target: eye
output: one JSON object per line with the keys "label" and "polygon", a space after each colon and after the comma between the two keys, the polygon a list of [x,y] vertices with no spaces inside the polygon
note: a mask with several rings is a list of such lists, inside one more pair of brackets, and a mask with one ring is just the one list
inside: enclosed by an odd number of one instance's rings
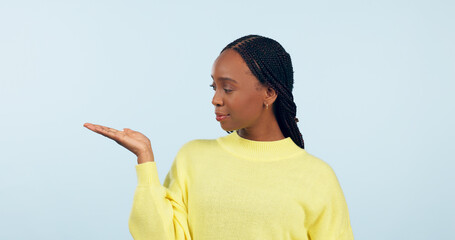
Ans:
{"label": "eye", "polygon": [[[214,90],[216,91],[216,86],[215,88],[214,84],[210,84],[209,86]],[[225,92],[228,93],[232,92],[233,90],[228,89],[224,89]]]}

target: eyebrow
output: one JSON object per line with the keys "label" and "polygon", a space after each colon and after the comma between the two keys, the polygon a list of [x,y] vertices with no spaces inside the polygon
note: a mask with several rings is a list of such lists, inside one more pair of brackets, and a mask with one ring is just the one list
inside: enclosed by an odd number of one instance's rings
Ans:
{"label": "eyebrow", "polygon": [[[231,81],[235,83],[236,83],[238,82],[233,79],[226,77],[221,77],[217,79],[220,79],[218,80],[225,81]],[[211,74],[211,76],[213,80],[213,76]]]}

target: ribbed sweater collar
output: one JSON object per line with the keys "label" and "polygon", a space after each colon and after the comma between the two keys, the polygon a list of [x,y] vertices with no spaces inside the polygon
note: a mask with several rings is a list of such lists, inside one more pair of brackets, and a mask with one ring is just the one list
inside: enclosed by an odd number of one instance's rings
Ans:
{"label": "ribbed sweater collar", "polygon": [[219,144],[227,151],[234,155],[251,160],[258,161],[271,161],[283,159],[290,157],[299,153],[305,152],[305,150],[301,148],[293,142],[291,138],[289,137],[280,140],[272,141],[256,141],[243,138],[238,135],[237,131],[234,131],[230,134],[216,139]]}

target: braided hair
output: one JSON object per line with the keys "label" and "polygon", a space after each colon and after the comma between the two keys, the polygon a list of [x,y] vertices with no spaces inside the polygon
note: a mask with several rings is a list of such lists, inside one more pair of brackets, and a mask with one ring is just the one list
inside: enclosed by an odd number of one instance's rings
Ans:
{"label": "braided hair", "polygon": [[296,104],[294,103],[292,91],[294,82],[293,75],[293,69],[290,56],[278,42],[269,38],[257,35],[247,35],[236,40],[227,45],[219,54],[228,49],[232,49],[239,53],[248,66],[253,75],[263,84],[270,87],[276,91],[277,97],[273,106],[273,110],[280,128],[285,137],[291,137],[295,144],[304,149],[304,141],[297,125],[298,120],[296,117]]}

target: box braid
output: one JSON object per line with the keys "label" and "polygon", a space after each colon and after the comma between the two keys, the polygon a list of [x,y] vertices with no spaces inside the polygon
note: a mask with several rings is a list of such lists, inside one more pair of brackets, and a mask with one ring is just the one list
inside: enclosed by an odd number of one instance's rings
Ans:
{"label": "box braid", "polygon": [[292,91],[294,82],[293,75],[293,69],[290,56],[278,42],[269,38],[257,35],[247,35],[236,40],[226,46],[221,52],[230,49],[237,51],[242,57],[255,77],[263,84],[272,87],[277,93],[277,98],[273,106],[273,110],[277,119],[280,129],[285,137],[291,137],[295,144],[304,149],[304,141],[297,125],[298,120],[296,117],[296,104],[294,103]]}

